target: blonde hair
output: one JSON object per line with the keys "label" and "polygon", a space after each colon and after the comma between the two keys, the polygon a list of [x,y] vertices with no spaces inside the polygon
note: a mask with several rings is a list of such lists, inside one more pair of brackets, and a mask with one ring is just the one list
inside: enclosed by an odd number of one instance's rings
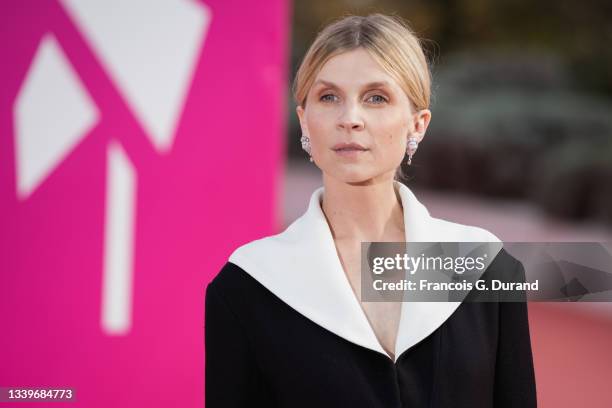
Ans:
{"label": "blonde hair", "polygon": [[396,80],[406,94],[416,110],[426,109],[430,106],[431,88],[431,75],[427,59],[422,48],[422,42],[406,22],[397,16],[376,13],[365,16],[348,15],[328,25],[319,33],[302,60],[293,82],[292,90],[295,103],[305,108],[308,93],[319,71],[331,57],[363,46],[384,70]]}

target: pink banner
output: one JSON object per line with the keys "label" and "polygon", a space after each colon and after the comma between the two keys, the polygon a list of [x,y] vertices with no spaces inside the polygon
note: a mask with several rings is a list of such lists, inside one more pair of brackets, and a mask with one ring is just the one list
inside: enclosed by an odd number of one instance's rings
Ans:
{"label": "pink banner", "polygon": [[277,231],[281,220],[277,206],[281,171],[284,166],[289,3],[285,0],[270,0],[264,4],[243,0],[178,0],[161,2],[137,0],[13,0],[0,3],[2,63],[0,67],[0,368],[0,387],[75,389],[77,405],[89,407],[196,407],[203,406],[204,372],[203,315],[205,286],[239,244]]}

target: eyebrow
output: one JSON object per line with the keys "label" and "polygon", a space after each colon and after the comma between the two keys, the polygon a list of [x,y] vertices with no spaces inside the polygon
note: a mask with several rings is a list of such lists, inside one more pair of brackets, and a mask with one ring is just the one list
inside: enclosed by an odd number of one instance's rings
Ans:
{"label": "eyebrow", "polygon": [[[377,81],[375,82],[371,82],[363,85],[363,88],[384,87],[390,87],[390,83],[387,81]],[[319,83],[331,88],[334,88],[339,89],[339,86],[335,84],[332,82],[321,79],[318,79],[313,85],[313,87]]]}

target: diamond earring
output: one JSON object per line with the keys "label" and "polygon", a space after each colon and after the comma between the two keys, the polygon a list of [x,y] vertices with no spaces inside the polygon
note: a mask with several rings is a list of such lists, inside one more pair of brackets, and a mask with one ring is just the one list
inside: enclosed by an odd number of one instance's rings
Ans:
{"label": "diamond earring", "polygon": [[408,139],[408,143],[406,151],[408,156],[408,165],[411,165],[412,156],[414,155],[418,147],[418,143],[417,138],[413,137],[409,137]]}
{"label": "diamond earring", "polygon": [[310,140],[308,136],[302,135],[300,141],[301,141],[302,149],[307,152],[310,157],[310,162],[313,162],[313,159],[311,155],[311,149]]}

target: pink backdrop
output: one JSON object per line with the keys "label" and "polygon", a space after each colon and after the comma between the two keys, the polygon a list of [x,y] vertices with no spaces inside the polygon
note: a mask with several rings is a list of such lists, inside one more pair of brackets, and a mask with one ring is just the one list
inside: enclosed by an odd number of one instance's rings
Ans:
{"label": "pink backdrop", "polygon": [[[281,220],[278,214],[279,176],[284,164],[289,3],[285,0],[269,0],[264,4],[247,0],[175,1],[169,3],[191,3],[181,13],[197,13],[193,19],[178,16],[173,23],[185,21],[185,37],[174,37],[178,26],[165,27],[168,13],[154,14],[143,1],[89,1],[79,10],[68,0],[3,0],[0,5],[2,63],[0,67],[0,386],[75,388],[79,407],[190,406],[203,406],[204,361],[203,348],[204,288],[238,244],[277,231]],[[103,281],[116,265],[131,295],[119,298],[124,328],[114,333],[103,324]],[[168,74],[168,82],[183,83],[184,92],[168,86],[168,98],[161,90],[167,84],[162,65],[172,70],[175,57],[184,71]],[[158,25],[164,41],[146,33]],[[134,52],[143,52],[142,57],[122,65]],[[67,92],[61,81],[70,81],[77,91]],[[132,9],[108,8],[123,3],[134,3]],[[192,51],[177,51],[187,41]],[[112,16],[120,16],[126,25],[115,23]],[[158,76],[138,84],[141,77]],[[88,34],[89,24],[99,31]],[[120,48],[141,44],[125,52]],[[152,94],[143,99],[141,89]],[[105,38],[120,35],[107,44]]]}

